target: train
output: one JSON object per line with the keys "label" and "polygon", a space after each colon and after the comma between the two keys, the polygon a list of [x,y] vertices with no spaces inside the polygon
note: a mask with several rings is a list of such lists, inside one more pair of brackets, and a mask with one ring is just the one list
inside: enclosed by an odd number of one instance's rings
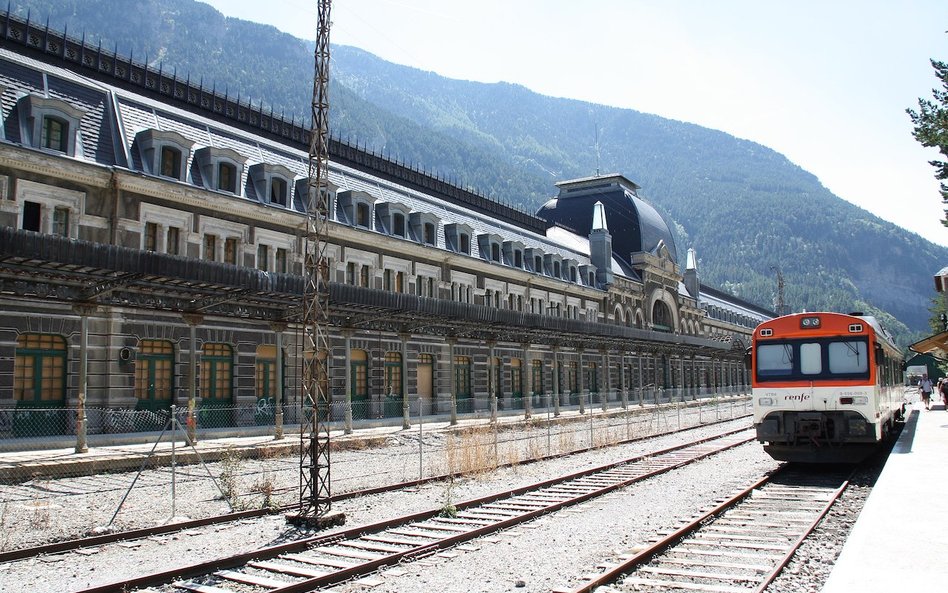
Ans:
{"label": "train", "polygon": [[903,357],[890,336],[874,317],[857,312],[848,314],[820,312],[785,315],[762,323],[756,327],[745,361],[751,373],[754,424],[757,438],[768,454],[776,460],[805,463],[858,463],[873,453],[895,430],[905,413],[904,390],[902,386]]}

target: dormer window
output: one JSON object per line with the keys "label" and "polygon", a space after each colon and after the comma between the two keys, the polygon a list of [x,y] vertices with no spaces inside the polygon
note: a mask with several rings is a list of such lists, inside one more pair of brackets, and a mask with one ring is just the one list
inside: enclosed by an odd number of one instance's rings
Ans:
{"label": "dormer window", "polygon": [[284,166],[265,163],[257,163],[249,167],[249,176],[257,198],[261,202],[285,208],[290,205],[288,189],[291,181],[295,176],[293,172]]}
{"label": "dormer window", "polygon": [[19,99],[21,134],[24,143],[40,149],[61,153],[71,156],[81,156],[81,145],[78,141],[79,137],[80,124],[85,112],[60,99],[30,94]]}
{"label": "dormer window", "polygon": [[545,254],[543,264],[545,272],[555,278],[562,279],[562,257],[556,254]]}
{"label": "dormer window", "polygon": [[490,261],[500,263],[501,261],[501,238],[499,235],[486,233],[478,235],[478,244],[481,257]]}
{"label": "dormer window", "polygon": [[204,147],[195,151],[194,161],[200,172],[201,178],[204,188],[237,194],[241,193],[239,183],[244,165],[245,159],[241,154],[231,149],[215,147]]}
{"label": "dormer window", "polygon": [[374,197],[366,192],[354,190],[348,190],[337,193],[337,218],[342,222],[355,226],[371,229],[373,215],[372,210],[376,200]]}
{"label": "dormer window", "polygon": [[377,229],[400,238],[407,238],[408,227],[407,222],[410,210],[409,207],[403,204],[391,202],[384,202],[375,204],[375,209],[377,220]]}
{"label": "dormer window", "polygon": [[538,274],[543,274],[543,267],[544,255],[543,250],[534,248],[529,248],[524,251],[525,262],[528,268],[528,270]]}
{"label": "dormer window", "polygon": [[193,142],[176,132],[147,129],[141,131],[136,134],[135,140],[141,159],[142,168],[146,173],[182,181],[186,180],[186,168]]}
{"label": "dormer window", "polygon": [[439,220],[434,214],[423,212],[412,212],[409,216],[409,221],[410,229],[414,239],[426,245],[437,245],[437,231]]}
{"label": "dormer window", "polygon": [[457,223],[445,225],[445,235],[446,247],[450,250],[463,254],[470,255],[471,243],[470,245],[472,231],[471,227],[465,224]]}
{"label": "dormer window", "polygon": [[524,248],[524,244],[518,241],[506,241],[502,243],[503,256],[503,260],[505,264],[519,269],[523,269],[524,261],[523,252]]}
{"label": "dormer window", "polygon": [[577,282],[577,271],[576,267],[571,266],[569,269],[569,278],[571,282]]}

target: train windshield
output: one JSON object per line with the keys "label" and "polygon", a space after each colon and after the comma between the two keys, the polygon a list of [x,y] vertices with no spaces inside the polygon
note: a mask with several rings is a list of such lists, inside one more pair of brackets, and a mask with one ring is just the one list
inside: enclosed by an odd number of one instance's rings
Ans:
{"label": "train windshield", "polygon": [[774,340],[756,343],[756,381],[761,382],[790,381],[812,381],[842,379],[869,379],[868,340],[865,338],[848,339],[828,338],[824,339],[792,340]]}

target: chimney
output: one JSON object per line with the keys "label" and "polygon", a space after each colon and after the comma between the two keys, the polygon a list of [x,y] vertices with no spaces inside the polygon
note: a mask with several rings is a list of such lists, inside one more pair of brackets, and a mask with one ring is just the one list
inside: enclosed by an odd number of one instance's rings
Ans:
{"label": "chimney", "polygon": [[687,252],[686,263],[686,267],[683,278],[686,289],[691,296],[697,300],[699,295],[699,280],[698,276],[696,252],[693,248],[689,248]]}
{"label": "chimney", "polygon": [[589,238],[591,264],[596,267],[596,278],[599,285],[604,287],[613,284],[612,259],[612,243],[611,236],[608,231],[604,206],[601,201],[597,201],[594,206],[592,226]]}

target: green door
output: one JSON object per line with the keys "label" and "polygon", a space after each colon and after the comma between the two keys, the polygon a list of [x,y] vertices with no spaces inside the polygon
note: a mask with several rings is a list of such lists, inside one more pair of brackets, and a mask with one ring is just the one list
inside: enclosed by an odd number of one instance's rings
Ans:
{"label": "green door", "polygon": [[66,394],[66,340],[61,336],[50,334],[25,334],[18,337],[14,365],[14,397],[17,409],[13,418],[13,436],[23,438],[66,434],[67,425]]}

